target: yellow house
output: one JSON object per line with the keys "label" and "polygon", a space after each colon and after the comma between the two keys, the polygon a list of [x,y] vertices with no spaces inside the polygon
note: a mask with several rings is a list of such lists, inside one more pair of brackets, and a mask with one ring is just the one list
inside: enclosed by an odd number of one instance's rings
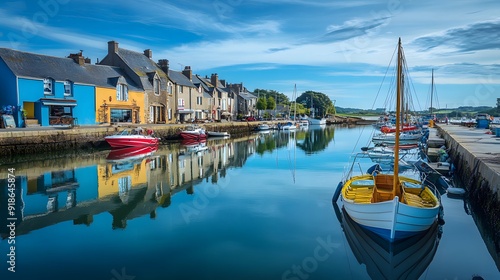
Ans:
{"label": "yellow house", "polygon": [[145,115],[144,93],[141,89],[133,87],[129,84],[127,82],[123,76],[115,78],[111,83],[112,85],[116,85],[116,88],[98,87],[96,86],[95,90],[96,102],[95,106],[97,123],[129,123],[142,124],[147,123],[145,119],[140,117]]}

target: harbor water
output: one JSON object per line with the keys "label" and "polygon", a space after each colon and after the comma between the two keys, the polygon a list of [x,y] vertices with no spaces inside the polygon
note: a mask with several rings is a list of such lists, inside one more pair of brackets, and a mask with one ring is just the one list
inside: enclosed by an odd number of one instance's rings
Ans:
{"label": "harbor water", "polygon": [[[477,276],[486,279],[500,279],[500,254],[481,235],[482,229],[466,199],[444,195],[441,199],[444,210],[444,224],[436,224],[428,231],[405,242],[389,245],[357,226],[342,210],[342,201],[331,202],[335,189],[352,164],[352,156],[369,143],[372,128],[367,126],[344,127],[338,126],[319,127],[288,132],[265,132],[238,139],[214,139],[198,145],[194,143],[176,143],[160,146],[158,150],[130,153],[127,157],[103,151],[78,156],[51,158],[1,165],[0,216],[2,222],[0,248],[0,279],[267,279],[472,279]],[[374,163],[364,158],[359,165],[354,166],[355,172],[363,172]]]}

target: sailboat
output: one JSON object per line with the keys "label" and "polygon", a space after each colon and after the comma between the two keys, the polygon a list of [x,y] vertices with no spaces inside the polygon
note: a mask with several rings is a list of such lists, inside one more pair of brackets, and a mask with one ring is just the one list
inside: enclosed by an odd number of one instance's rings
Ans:
{"label": "sailboat", "polygon": [[321,118],[319,119],[315,118],[315,109],[313,105],[313,100],[314,98],[312,92],[311,95],[311,118],[308,119],[310,125],[326,125],[326,120],[325,118]]}
{"label": "sailboat", "polygon": [[[294,106],[294,110],[293,121],[294,122],[290,121],[282,125],[281,128],[282,130],[286,130],[290,131],[291,130],[295,130],[297,127],[295,123],[296,122],[296,85],[294,85],[294,90],[292,99],[294,99],[295,101]],[[289,116],[290,114],[291,108],[290,106],[289,111]]]}
{"label": "sailboat", "polygon": [[[437,219],[440,209],[440,201],[430,188],[417,180],[399,175],[399,160],[394,160],[393,174],[379,174],[375,173],[355,176],[346,179],[339,184],[340,192],[346,212],[356,223],[369,230],[392,242],[412,236],[428,229]],[[396,131],[395,136],[394,159],[399,158],[399,141],[401,125],[401,101],[403,61],[403,52],[400,38],[398,48],[396,114]]]}

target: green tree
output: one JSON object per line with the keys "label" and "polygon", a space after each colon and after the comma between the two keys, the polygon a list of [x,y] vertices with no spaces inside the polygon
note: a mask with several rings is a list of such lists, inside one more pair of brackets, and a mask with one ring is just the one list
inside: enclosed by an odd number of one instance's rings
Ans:
{"label": "green tree", "polygon": [[260,110],[263,110],[267,109],[267,102],[265,97],[260,97],[257,101],[257,102],[256,106],[259,111],[259,114],[258,114],[260,117]]}
{"label": "green tree", "polygon": [[276,108],[276,104],[275,99],[271,96],[270,95],[267,99],[267,109],[272,110],[274,110]]}
{"label": "green tree", "polygon": [[271,90],[259,89],[258,88],[253,91],[253,93],[254,95],[260,97],[264,97],[267,99],[268,97],[272,97],[275,99],[275,103],[278,104],[289,104],[290,102],[289,98],[284,94],[276,91],[275,90]]}
{"label": "green tree", "polygon": [[[306,91],[299,96],[296,101],[301,104],[305,107],[313,107],[315,111],[315,116],[322,117],[326,115],[329,111],[329,109],[333,107],[333,103],[328,96],[320,92],[310,91]],[[313,114],[310,111],[309,114]]]}

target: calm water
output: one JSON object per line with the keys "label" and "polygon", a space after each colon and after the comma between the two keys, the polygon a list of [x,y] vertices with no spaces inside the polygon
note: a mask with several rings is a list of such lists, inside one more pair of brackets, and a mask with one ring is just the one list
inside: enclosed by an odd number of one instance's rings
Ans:
{"label": "calm water", "polygon": [[[488,279],[500,279],[499,269],[488,249],[464,201],[443,196],[445,225],[434,227],[425,234],[389,248],[375,237],[360,229],[343,215],[341,201],[332,206],[333,192],[349,164],[358,136],[362,134],[357,150],[368,143],[370,128],[328,127],[324,129],[283,133],[256,134],[244,139],[208,141],[204,150],[198,152],[191,146],[173,145],[161,148],[149,157],[122,160],[119,155],[99,153],[78,159],[45,160],[2,167],[0,178],[7,178],[8,168],[15,168],[16,184],[14,216],[17,220],[15,240],[15,273],[9,273],[7,260],[10,249],[8,228],[1,228],[2,238],[0,243],[1,279],[112,279],[116,280],[171,279],[378,279],[384,277],[418,279],[472,279],[476,274]],[[10,216],[7,207],[7,181],[2,179],[0,219],[5,222]],[[357,169],[365,170],[372,163],[365,161]]]}

